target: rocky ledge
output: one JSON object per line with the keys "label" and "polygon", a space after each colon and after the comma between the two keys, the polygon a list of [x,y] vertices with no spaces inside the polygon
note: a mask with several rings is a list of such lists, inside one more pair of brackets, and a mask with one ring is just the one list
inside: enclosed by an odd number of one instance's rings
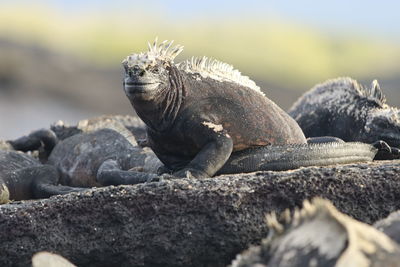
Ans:
{"label": "rocky ledge", "polygon": [[265,214],[272,211],[279,211],[301,205],[303,200],[318,196],[331,200],[339,210],[363,222],[372,223],[387,216],[390,212],[400,209],[400,160],[326,167],[313,167],[283,172],[259,172],[248,174],[227,175],[214,178],[200,180],[188,179],[166,181],[130,186],[104,187],[43,200],[18,202],[0,206],[0,266],[29,266],[32,255],[36,252],[45,250],[60,254],[79,266],[225,266],[231,262],[235,255],[252,244],[256,244],[267,235],[267,228],[264,222]]}

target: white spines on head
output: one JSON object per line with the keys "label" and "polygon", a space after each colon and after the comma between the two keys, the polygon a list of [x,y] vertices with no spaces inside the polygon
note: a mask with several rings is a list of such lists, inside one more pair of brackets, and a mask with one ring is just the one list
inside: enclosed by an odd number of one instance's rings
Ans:
{"label": "white spines on head", "polygon": [[121,63],[128,66],[126,67],[132,67],[136,65],[142,68],[146,68],[148,66],[154,65],[158,62],[162,61],[172,64],[175,57],[179,55],[183,50],[183,46],[179,45],[172,46],[174,41],[168,41],[166,40],[157,45],[158,39],[157,37],[153,43],[153,44],[148,43],[148,51],[140,53],[134,53],[125,58]]}

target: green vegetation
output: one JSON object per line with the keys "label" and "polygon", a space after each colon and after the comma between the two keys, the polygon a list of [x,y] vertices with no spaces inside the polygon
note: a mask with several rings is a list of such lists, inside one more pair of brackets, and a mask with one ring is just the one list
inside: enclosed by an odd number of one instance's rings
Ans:
{"label": "green vegetation", "polygon": [[367,79],[391,77],[399,73],[400,67],[400,49],[397,44],[349,34],[342,36],[334,36],[306,27],[275,20],[262,21],[249,18],[238,20],[228,19],[222,22],[216,20],[197,22],[165,21],[161,14],[141,14],[134,16],[112,12],[108,14],[91,14],[87,12],[74,15],[73,19],[46,7],[37,6],[19,7],[6,6],[0,9],[0,37],[12,38],[29,42],[33,42],[50,47],[54,50],[61,50],[75,53],[97,64],[117,65],[128,53],[145,50],[147,41],[158,35],[159,39],[173,39],[178,43],[185,45],[186,49],[178,60],[192,56],[201,56],[206,55],[230,63],[247,75],[258,81],[266,81],[273,84],[279,84],[283,87],[304,89],[324,79],[347,75],[360,79]]}

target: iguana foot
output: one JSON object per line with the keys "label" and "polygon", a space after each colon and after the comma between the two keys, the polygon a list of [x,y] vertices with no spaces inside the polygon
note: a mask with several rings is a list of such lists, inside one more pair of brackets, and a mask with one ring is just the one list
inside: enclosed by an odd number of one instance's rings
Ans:
{"label": "iguana foot", "polygon": [[162,166],[157,169],[157,173],[158,175],[167,174],[172,174],[173,171],[165,166],[164,165]]}
{"label": "iguana foot", "polygon": [[33,132],[26,136],[21,137],[17,139],[8,141],[16,151],[17,150],[25,152],[30,151],[39,150],[40,155],[39,156],[40,159],[43,159],[43,161],[46,161],[49,155],[58,141],[56,134],[52,130],[42,129],[33,131]]}
{"label": "iguana foot", "polygon": [[149,173],[133,171],[128,171],[122,170],[120,166],[117,161],[110,159],[103,162],[99,168],[97,174],[96,178],[99,183],[106,186],[110,185],[133,184],[143,183],[157,179],[158,175],[153,173]]}
{"label": "iguana foot", "polygon": [[375,160],[387,160],[400,159],[400,149],[398,148],[389,146],[385,141],[379,140],[372,144],[374,147],[378,149],[378,151],[374,159]]}

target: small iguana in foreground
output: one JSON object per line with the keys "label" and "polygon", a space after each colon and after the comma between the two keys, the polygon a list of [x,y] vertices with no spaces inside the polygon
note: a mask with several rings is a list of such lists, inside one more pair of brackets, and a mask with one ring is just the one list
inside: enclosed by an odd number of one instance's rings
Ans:
{"label": "small iguana in foreground", "polygon": [[[336,142],[308,144],[300,127],[290,116],[264,95],[255,83],[228,64],[204,57],[191,59],[174,65],[173,59],[183,50],[182,46],[171,47],[173,43],[165,41],[158,46],[156,40],[149,48],[148,52],[130,55],[122,62],[125,70],[124,90],[134,109],[147,126],[147,133],[149,145],[165,166],[173,172],[173,176],[182,177],[210,177],[216,174],[246,172],[261,170],[284,170],[313,165],[324,165],[368,161],[372,160],[377,152],[376,148],[370,144]],[[391,150],[387,145],[379,141],[378,146]],[[322,140],[315,139],[311,142],[317,142]]]}
{"label": "small iguana in foreground", "polygon": [[338,137],[346,141],[356,141],[368,143],[380,140],[387,142],[391,147],[400,147],[400,110],[386,104],[386,99],[377,81],[373,81],[370,88],[365,87],[359,84],[356,80],[346,77],[333,79],[317,85],[301,96],[293,105],[288,112],[298,123],[307,137],[312,137],[326,135]]}
{"label": "small iguana in foreground", "polygon": [[142,183],[142,182],[158,180],[157,170],[161,167],[161,163],[150,149],[137,146],[135,138],[120,121],[113,118],[102,117],[96,119],[81,121],[76,128],[72,127],[66,127],[59,123],[51,128],[58,130],[58,134],[67,133],[62,136],[71,135],[60,141],[52,130],[42,129],[34,132],[27,136],[6,143],[2,146],[11,150],[17,148],[25,151],[29,151],[41,148],[41,144],[45,145],[44,154],[49,156],[40,159],[47,164],[42,165],[35,159],[25,154],[14,151],[0,150],[0,187],[3,183],[4,199],[9,193],[8,199],[17,200],[48,197],[53,195],[85,190],[82,188],[98,186]]}
{"label": "small iguana in foreground", "polygon": [[304,201],[302,210],[295,210],[293,216],[288,209],[281,216],[279,222],[275,213],[268,215],[267,220],[270,235],[262,241],[260,246],[254,246],[238,255],[232,263],[231,267],[289,266],[294,267],[301,267],[318,266],[325,267],[334,266],[339,267],[356,266],[360,267],[399,266],[400,256],[400,246],[383,233],[369,225],[357,221],[344,214],[340,213],[329,201],[316,198],[312,202]]}

